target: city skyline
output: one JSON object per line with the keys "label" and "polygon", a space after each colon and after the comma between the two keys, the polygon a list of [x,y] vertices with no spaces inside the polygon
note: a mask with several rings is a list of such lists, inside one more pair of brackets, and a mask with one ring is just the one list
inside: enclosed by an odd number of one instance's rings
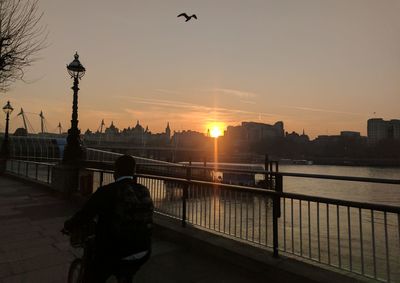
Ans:
{"label": "city skyline", "polygon": [[[155,132],[162,132],[168,120],[176,131],[190,129],[205,133],[208,123],[213,122],[236,125],[243,121],[255,121],[269,124],[282,119],[288,132],[305,130],[311,137],[324,134],[336,134],[343,130],[357,131],[366,136],[366,119],[376,117],[393,120],[399,117],[400,87],[398,81],[400,66],[399,50],[400,4],[395,1],[376,2],[372,1],[301,1],[254,1],[244,4],[239,1],[181,1],[138,3],[123,1],[116,5],[108,1],[62,2],[42,0],[39,5],[45,14],[43,20],[49,30],[49,46],[40,53],[41,58],[27,71],[26,80],[31,83],[16,83],[10,92],[1,95],[4,105],[8,99],[18,111],[21,106],[28,112],[38,113],[42,110],[54,129],[60,120],[65,130],[70,127],[71,83],[65,68],[77,49],[88,72],[80,83],[79,110],[79,126],[81,130],[96,129],[100,124],[101,119],[112,120],[121,127],[127,127],[137,120],[144,121]],[[176,15],[184,10],[196,12],[199,21],[185,23],[177,20]],[[15,129],[15,124],[11,122],[11,129]],[[73,13],[74,21],[69,20]]]}

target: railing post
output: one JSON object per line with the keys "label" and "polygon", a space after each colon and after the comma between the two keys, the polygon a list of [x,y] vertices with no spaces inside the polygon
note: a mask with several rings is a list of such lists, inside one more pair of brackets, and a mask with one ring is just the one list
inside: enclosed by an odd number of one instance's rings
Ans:
{"label": "railing post", "polygon": [[186,169],[186,176],[187,180],[184,185],[183,189],[182,200],[182,227],[186,227],[187,209],[187,204],[188,192],[191,180],[191,168],[189,165]]}
{"label": "railing post", "polygon": [[275,174],[275,189],[278,194],[273,197],[273,257],[278,257],[279,242],[278,237],[278,219],[281,215],[280,197],[279,195],[283,190],[283,182],[282,175],[280,174]]}
{"label": "railing post", "polygon": [[26,169],[25,167],[26,171],[25,173],[27,174],[25,174],[27,178],[28,177],[29,163],[28,162],[24,163],[26,164]]}
{"label": "railing post", "polygon": [[269,182],[269,174],[266,172],[268,172],[268,168],[269,160],[268,154],[265,154],[264,169],[264,177],[265,187],[266,189],[270,189]]}

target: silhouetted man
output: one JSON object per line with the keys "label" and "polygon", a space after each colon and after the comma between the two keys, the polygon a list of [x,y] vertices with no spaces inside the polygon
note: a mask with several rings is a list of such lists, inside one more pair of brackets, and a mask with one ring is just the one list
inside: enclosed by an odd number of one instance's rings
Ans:
{"label": "silhouetted man", "polygon": [[84,282],[105,282],[112,274],[117,277],[119,282],[131,282],[134,275],[143,263],[149,258],[151,251],[151,240],[153,205],[149,191],[146,187],[136,183],[134,176],[135,166],[135,161],[131,156],[125,155],[118,158],[115,163],[114,183],[101,187],[94,193],[81,210],[74,215],[71,219],[65,222],[64,228],[68,231],[81,227],[97,218],[95,232],[94,255],[90,261],[87,274]]}

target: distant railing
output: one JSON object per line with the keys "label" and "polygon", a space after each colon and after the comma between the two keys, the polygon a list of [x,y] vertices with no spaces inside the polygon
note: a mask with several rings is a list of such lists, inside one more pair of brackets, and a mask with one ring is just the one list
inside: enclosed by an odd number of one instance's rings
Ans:
{"label": "distant railing", "polygon": [[7,161],[6,168],[7,172],[17,176],[23,177],[32,180],[42,183],[47,184],[51,184],[52,176],[52,169],[55,165],[54,163],[34,162],[32,161],[18,160],[11,159]]}
{"label": "distant railing", "polygon": [[[155,205],[156,212],[180,220],[183,226],[191,225],[263,248],[271,248],[275,257],[279,252],[313,262],[329,266],[385,282],[400,282],[400,207],[292,193],[283,191],[285,177],[326,179],[343,181],[344,186],[347,182],[364,182],[380,184],[400,184],[400,180],[307,174],[287,173],[263,171],[238,170],[242,173],[264,174],[264,188],[232,185],[205,181],[191,173],[196,170],[200,172],[206,168],[185,165],[178,168],[185,171],[184,178],[165,177],[160,174],[137,174],[137,181],[149,188]],[[51,168],[53,164],[11,160],[7,163],[7,170],[18,175],[51,183]],[[93,175],[93,188],[113,182],[112,170],[88,169]],[[177,166],[165,165],[166,172]]]}

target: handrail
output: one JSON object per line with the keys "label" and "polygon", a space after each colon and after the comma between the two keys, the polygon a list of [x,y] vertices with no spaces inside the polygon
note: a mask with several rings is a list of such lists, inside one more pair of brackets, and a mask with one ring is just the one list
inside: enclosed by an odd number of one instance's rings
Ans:
{"label": "handrail", "polygon": [[[400,179],[370,178],[372,177],[359,177],[338,175],[316,174],[302,173],[280,172],[260,170],[231,169],[223,168],[218,168],[218,171],[225,172],[232,172],[254,174],[267,174],[275,176],[277,175],[281,176],[292,177],[311,178],[333,180],[347,181],[360,182],[375,183],[390,184],[400,184]],[[184,166],[178,168],[187,168],[203,170],[214,170],[214,168],[197,166],[184,165]],[[150,164],[144,164],[138,163],[137,165],[147,166],[152,167],[178,167],[174,165]]]}
{"label": "handrail", "polygon": [[[279,192],[274,190],[229,184],[211,182],[196,180],[189,180],[182,178],[155,175],[147,174],[137,174],[134,176],[138,177],[162,180],[165,181],[178,182],[202,185],[206,185],[213,186],[218,188],[239,190],[249,192],[260,194],[265,194],[267,195],[308,201],[312,201],[324,203],[349,207],[354,207],[364,209],[371,209],[379,211],[385,211],[395,213],[400,213],[400,207],[391,205],[379,204],[364,202],[344,200],[333,198],[314,196],[307,195],[303,194],[283,192]],[[98,172],[113,173],[113,170],[99,170],[94,168],[90,168],[87,170]]]}

